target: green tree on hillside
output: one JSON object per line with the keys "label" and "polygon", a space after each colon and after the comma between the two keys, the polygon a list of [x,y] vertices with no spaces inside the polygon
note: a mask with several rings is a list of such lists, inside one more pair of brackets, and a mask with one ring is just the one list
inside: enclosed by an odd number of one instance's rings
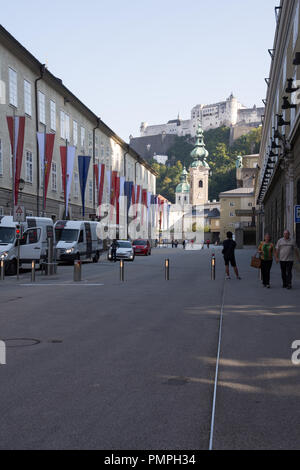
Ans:
{"label": "green tree on hillside", "polygon": [[[226,127],[222,127],[204,132],[204,139],[206,147],[209,153],[208,162],[212,171],[212,175],[209,186],[209,200],[219,199],[219,193],[236,188],[236,174],[235,163],[238,155],[246,155],[255,153],[259,153],[261,137],[261,127],[253,129],[250,133],[239,138],[230,147],[230,129]],[[157,193],[161,194],[172,202],[175,203],[175,190],[180,181],[180,175],[184,165],[188,170],[193,160],[190,155],[196,141],[189,136],[183,137],[176,137],[175,144],[167,151],[170,156],[171,166],[161,165],[152,160],[152,165],[159,175],[157,179]]]}

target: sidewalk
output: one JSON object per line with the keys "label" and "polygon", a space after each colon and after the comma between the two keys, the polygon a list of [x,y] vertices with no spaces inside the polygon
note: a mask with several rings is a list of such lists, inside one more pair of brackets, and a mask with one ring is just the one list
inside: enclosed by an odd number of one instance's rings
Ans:
{"label": "sidewalk", "polygon": [[282,288],[279,265],[273,264],[270,290],[263,288],[258,278],[258,271],[250,267],[250,260],[253,250],[237,251],[237,260],[243,281],[226,281],[220,370],[217,399],[214,449],[299,449],[300,445],[299,420],[300,416],[299,400],[300,396],[300,366],[293,365],[291,358],[293,351],[291,347],[294,341],[300,339],[300,277],[298,273],[294,275],[293,290],[289,291]]}

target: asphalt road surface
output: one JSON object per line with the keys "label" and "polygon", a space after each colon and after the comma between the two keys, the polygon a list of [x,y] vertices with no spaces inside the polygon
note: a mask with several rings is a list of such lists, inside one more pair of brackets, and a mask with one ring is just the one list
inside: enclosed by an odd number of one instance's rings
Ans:
{"label": "asphalt road surface", "polygon": [[[292,291],[282,290],[278,267],[274,266],[271,290],[262,289],[257,271],[249,267],[252,251],[244,250],[237,253],[243,280],[224,281],[224,270],[220,249],[216,249],[217,263],[217,281],[210,280],[210,259],[213,249],[192,252],[175,249],[154,249],[151,257],[139,257],[132,263],[125,263],[125,283],[119,281],[119,265],[108,263],[104,256],[99,263],[83,265],[83,283],[73,283],[73,269],[69,266],[59,267],[57,275],[49,278],[37,274],[35,286],[30,283],[30,273],[22,274],[19,281],[8,277],[1,283],[0,338],[7,346],[6,365],[0,365],[0,449],[147,449],[203,450],[209,447],[221,309],[224,289],[223,321],[218,382],[215,407],[213,449],[296,449],[300,447],[300,367],[292,364],[292,342],[300,338],[300,283],[297,277]],[[170,258],[170,281],[166,282],[164,276],[164,258]]]}

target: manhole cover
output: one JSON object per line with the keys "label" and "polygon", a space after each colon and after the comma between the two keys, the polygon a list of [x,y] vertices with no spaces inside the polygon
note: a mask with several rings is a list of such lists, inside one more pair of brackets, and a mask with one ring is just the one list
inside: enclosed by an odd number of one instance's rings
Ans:
{"label": "manhole cover", "polygon": [[177,386],[181,386],[185,385],[189,383],[189,380],[187,378],[181,377],[175,377],[167,380],[166,384],[168,385]]}
{"label": "manhole cover", "polygon": [[27,347],[36,345],[40,343],[41,341],[36,339],[28,338],[12,338],[10,339],[3,339],[3,340],[5,343],[7,348]]}

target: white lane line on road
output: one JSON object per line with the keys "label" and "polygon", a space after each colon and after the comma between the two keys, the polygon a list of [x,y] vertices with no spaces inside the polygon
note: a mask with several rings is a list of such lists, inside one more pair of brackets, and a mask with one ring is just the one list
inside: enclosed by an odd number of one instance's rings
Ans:
{"label": "white lane line on road", "polygon": [[39,284],[33,283],[24,284],[20,284],[20,286],[27,287],[32,287],[32,286],[36,287],[53,286],[57,287],[57,286],[61,287],[70,286],[82,286],[89,287],[104,286],[104,284],[96,283],[98,284],[88,283],[83,283],[79,282],[77,283],[63,283],[57,284],[59,283],[53,284],[47,284],[43,283]]}
{"label": "white lane line on road", "polygon": [[219,331],[218,348],[216,366],[215,377],[214,388],[213,401],[212,410],[211,427],[210,432],[209,451],[213,450],[214,427],[215,421],[216,400],[217,392],[218,377],[221,346],[222,334],[223,316],[225,297],[225,282],[224,280],[223,286],[223,290],[221,303]]}

